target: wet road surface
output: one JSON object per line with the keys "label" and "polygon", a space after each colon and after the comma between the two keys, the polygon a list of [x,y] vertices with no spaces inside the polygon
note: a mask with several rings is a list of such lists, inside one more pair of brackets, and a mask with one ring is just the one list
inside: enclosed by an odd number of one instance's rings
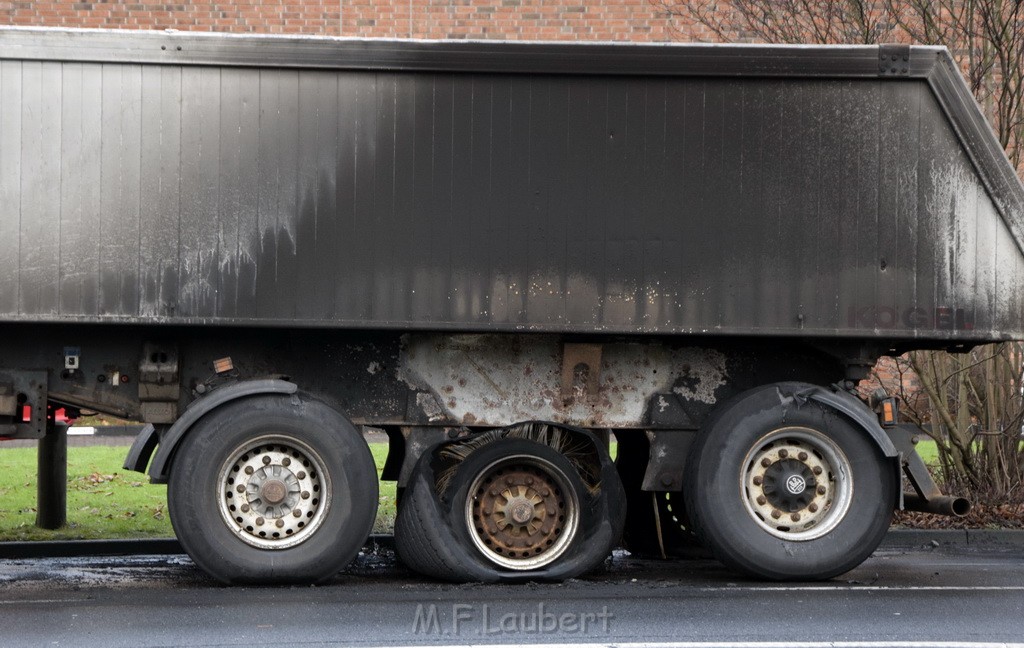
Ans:
{"label": "wet road surface", "polygon": [[596,574],[559,584],[493,585],[456,585],[427,581],[406,571],[386,548],[365,552],[350,569],[323,586],[274,588],[224,587],[208,579],[183,555],[0,561],[0,644],[7,646],[360,646],[584,643],[596,646],[655,644],[689,647],[720,646],[767,648],[826,646],[974,646],[1023,645],[1024,623],[1024,547],[927,546],[912,550],[884,549],[846,576],[823,583],[774,584],[741,580],[711,560],[664,562],[637,559],[619,552]]}

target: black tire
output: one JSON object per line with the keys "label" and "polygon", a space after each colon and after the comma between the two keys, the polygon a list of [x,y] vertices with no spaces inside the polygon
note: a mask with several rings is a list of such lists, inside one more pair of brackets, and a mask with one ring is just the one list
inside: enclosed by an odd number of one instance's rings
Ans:
{"label": "black tire", "polygon": [[[695,532],[721,562],[743,574],[775,580],[814,580],[830,578],[856,567],[876,549],[889,527],[899,485],[894,468],[869,435],[841,414],[814,401],[803,401],[785,396],[808,386],[800,383],[785,383],[748,391],[725,405],[712,417],[691,451],[686,472],[685,500]],[[795,476],[793,492],[779,488]],[[848,479],[832,467],[832,463],[843,465]]]}
{"label": "black tire", "polygon": [[[546,445],[523,439],[501,439],[478,448],[461,463],[443,499],[436,495],[430,453],[426,453],[418,462],[398,515],[395,533],[397,554],[410,569],[429,576],[459,582],[473,581],[486,582],[556,581],[577,576],[601,564],[620,538],[624,519],[624,498],[621,485],[610,461],[606,461],[602,471],[602,485],[599,493],[591,494],[566,458]],[[573,493],[578,506],[578,521],[573,536],[563,543],[558,554],[548,563],[539,566],[514,568],[496,561],[473,538],[474,529],[467,522],[466,507],[471,500],[470,489],[484,471],[494,464],[516,456],[536,457],[542,463],[556,467]]]}
{"label": "black tire", "polygon": [[[301,394],[292,396],[264,395],[231,402],[202,417],[175,452],[168,488],[169,514],[177,536],[185,550],[200,567],[222,582],[271,584],[320,582],[333,576],[351,562],[367,539],[375,518],[378,501],[378,483],[372,455],[358,431],[343,415],[320,401]],[[266,499],[251,499],[250,491]]]}

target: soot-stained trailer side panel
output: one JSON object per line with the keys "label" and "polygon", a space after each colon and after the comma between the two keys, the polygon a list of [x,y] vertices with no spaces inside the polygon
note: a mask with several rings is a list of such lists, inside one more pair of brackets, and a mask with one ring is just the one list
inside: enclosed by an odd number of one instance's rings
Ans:
{"label": "soot-stained trailer side panel", "polygon": [[7,60],[0,62],[0,314],[5,320],[252,324],[576,332],[710,333],[982,340],[1024,335],[1021,253],[926,80],[903,78],[791,78],[357,70]]}

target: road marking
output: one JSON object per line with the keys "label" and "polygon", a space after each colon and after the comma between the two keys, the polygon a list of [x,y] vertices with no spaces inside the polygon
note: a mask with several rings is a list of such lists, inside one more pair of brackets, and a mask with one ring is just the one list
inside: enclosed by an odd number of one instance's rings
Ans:
{"label": "road marking", "polygon": [[[830,641],[808,642],[715,642],[626,642],[518,644],[432,644],[430,648],[1024,648],[1024,643],[994,642],[936,641]],[[381,645],[381,648],[424,648],[424,645],[406,646],[393,646]]]}
{"label": "road marking", "polygon": [[762,586],[741,586],[733,588],[699,588],[699,592],[1019,592],[1024,591],[1024,586],[1016,585],[981,585],[977,586],[961,585],[924,585],[920,586],[876,585],[850,585],[844,586],[809,585],[805,586],[782,586],[778,587]]}
{"label": "road marking", "polygon": [[805,586],[748,586],[692,588],[702,592],[771,592],[794,591],[932,591],[1024,591],[1024,585],[1016,586],[943,586],[939,585],[931,586],[911,586],[853,585],[809,585]]}
{"label": "road marking", "polygon": [[0,605],[39,604],[68,603],[77,602],[81,602],[82,599],[35,599],[33,600],[22,600],[0,601]]}

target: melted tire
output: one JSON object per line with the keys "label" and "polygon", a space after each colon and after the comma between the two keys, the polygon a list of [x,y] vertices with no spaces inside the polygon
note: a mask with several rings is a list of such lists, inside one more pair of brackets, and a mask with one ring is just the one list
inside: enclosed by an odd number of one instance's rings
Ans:
{"label": "melted tire", "polygon": [[465,507],[468,490],[482,468],[506,456],[532,452],[550,459],[561,456],[547,446],[526,440],[501,439],[478,448],[462,463],[444,499],[438,496],[435,489],[435,476],[432,464],[433,452],[425,452],[417,464],[396,519],[395,539],[398,556],[410,569],[431,577],[457,582],[499,582],[558,581],[578,576],[597,567],[605,560],[620,538],[625,517],[625,500],[623,490],[612,464],[603,452],[601,490],[596,494],[589,493],[573,470],[570,477],[578,491],[580,514],[578,530],[571,543],[551,564],[535,569],[509,569],[493,563],[477,548],[466,522]]}
{"label": "melted tire", "polygon": [[[777,386],[763,387],[741,394],[712,418],[691,451],[686,472],[685,500],[696,533],[722,563],[743,574],[773,580],[815,580],[831,578],[857,566],[876,549],[889,527],[898,487],[895,470],[871,438],[842,415],[813,401],[801,403],[785,395],[808,385],[785,382]],[[780,429],[810,429],[840,450],[848,461],[852,491],[845,512],[830,522],[831,528],[820,537],[804,540],[786,539],[784,530],[771,533],[743,501],[748,497],[744,484],[745,459],[758,449],[760,440]]]}
{"label": "melted tire", "polygon": [[[231,402],[209,413],[195,425],[176,453],[168,488],[168,503],[171,522],[184,549],[202,569],[223,583],[272,584],[320,582],[333,576],[352,561],[368,537],[375,518],[378,501],[378,485],[373,457],[359,432],[344,416],[325,404],[302,394],[293,396],[259,396]],[[317,476],[316,486],[323,486],[323,507],[316,512],[318,525],[293,546],[274,547],[275,539],[267,540],[233,523],[222,513],[221,498],[225,497],[225,465],[229,474],[245,474],[231,469],[234,453],[244,456],[253,440],[276,439],[266,445],[308,450],[317,459],[325,474]],[[270,539],[277,527],[267,518]],[[238,486],[245,488],[245,478],[239,478]],[[302,470],[297,463],[293,471]]]}

